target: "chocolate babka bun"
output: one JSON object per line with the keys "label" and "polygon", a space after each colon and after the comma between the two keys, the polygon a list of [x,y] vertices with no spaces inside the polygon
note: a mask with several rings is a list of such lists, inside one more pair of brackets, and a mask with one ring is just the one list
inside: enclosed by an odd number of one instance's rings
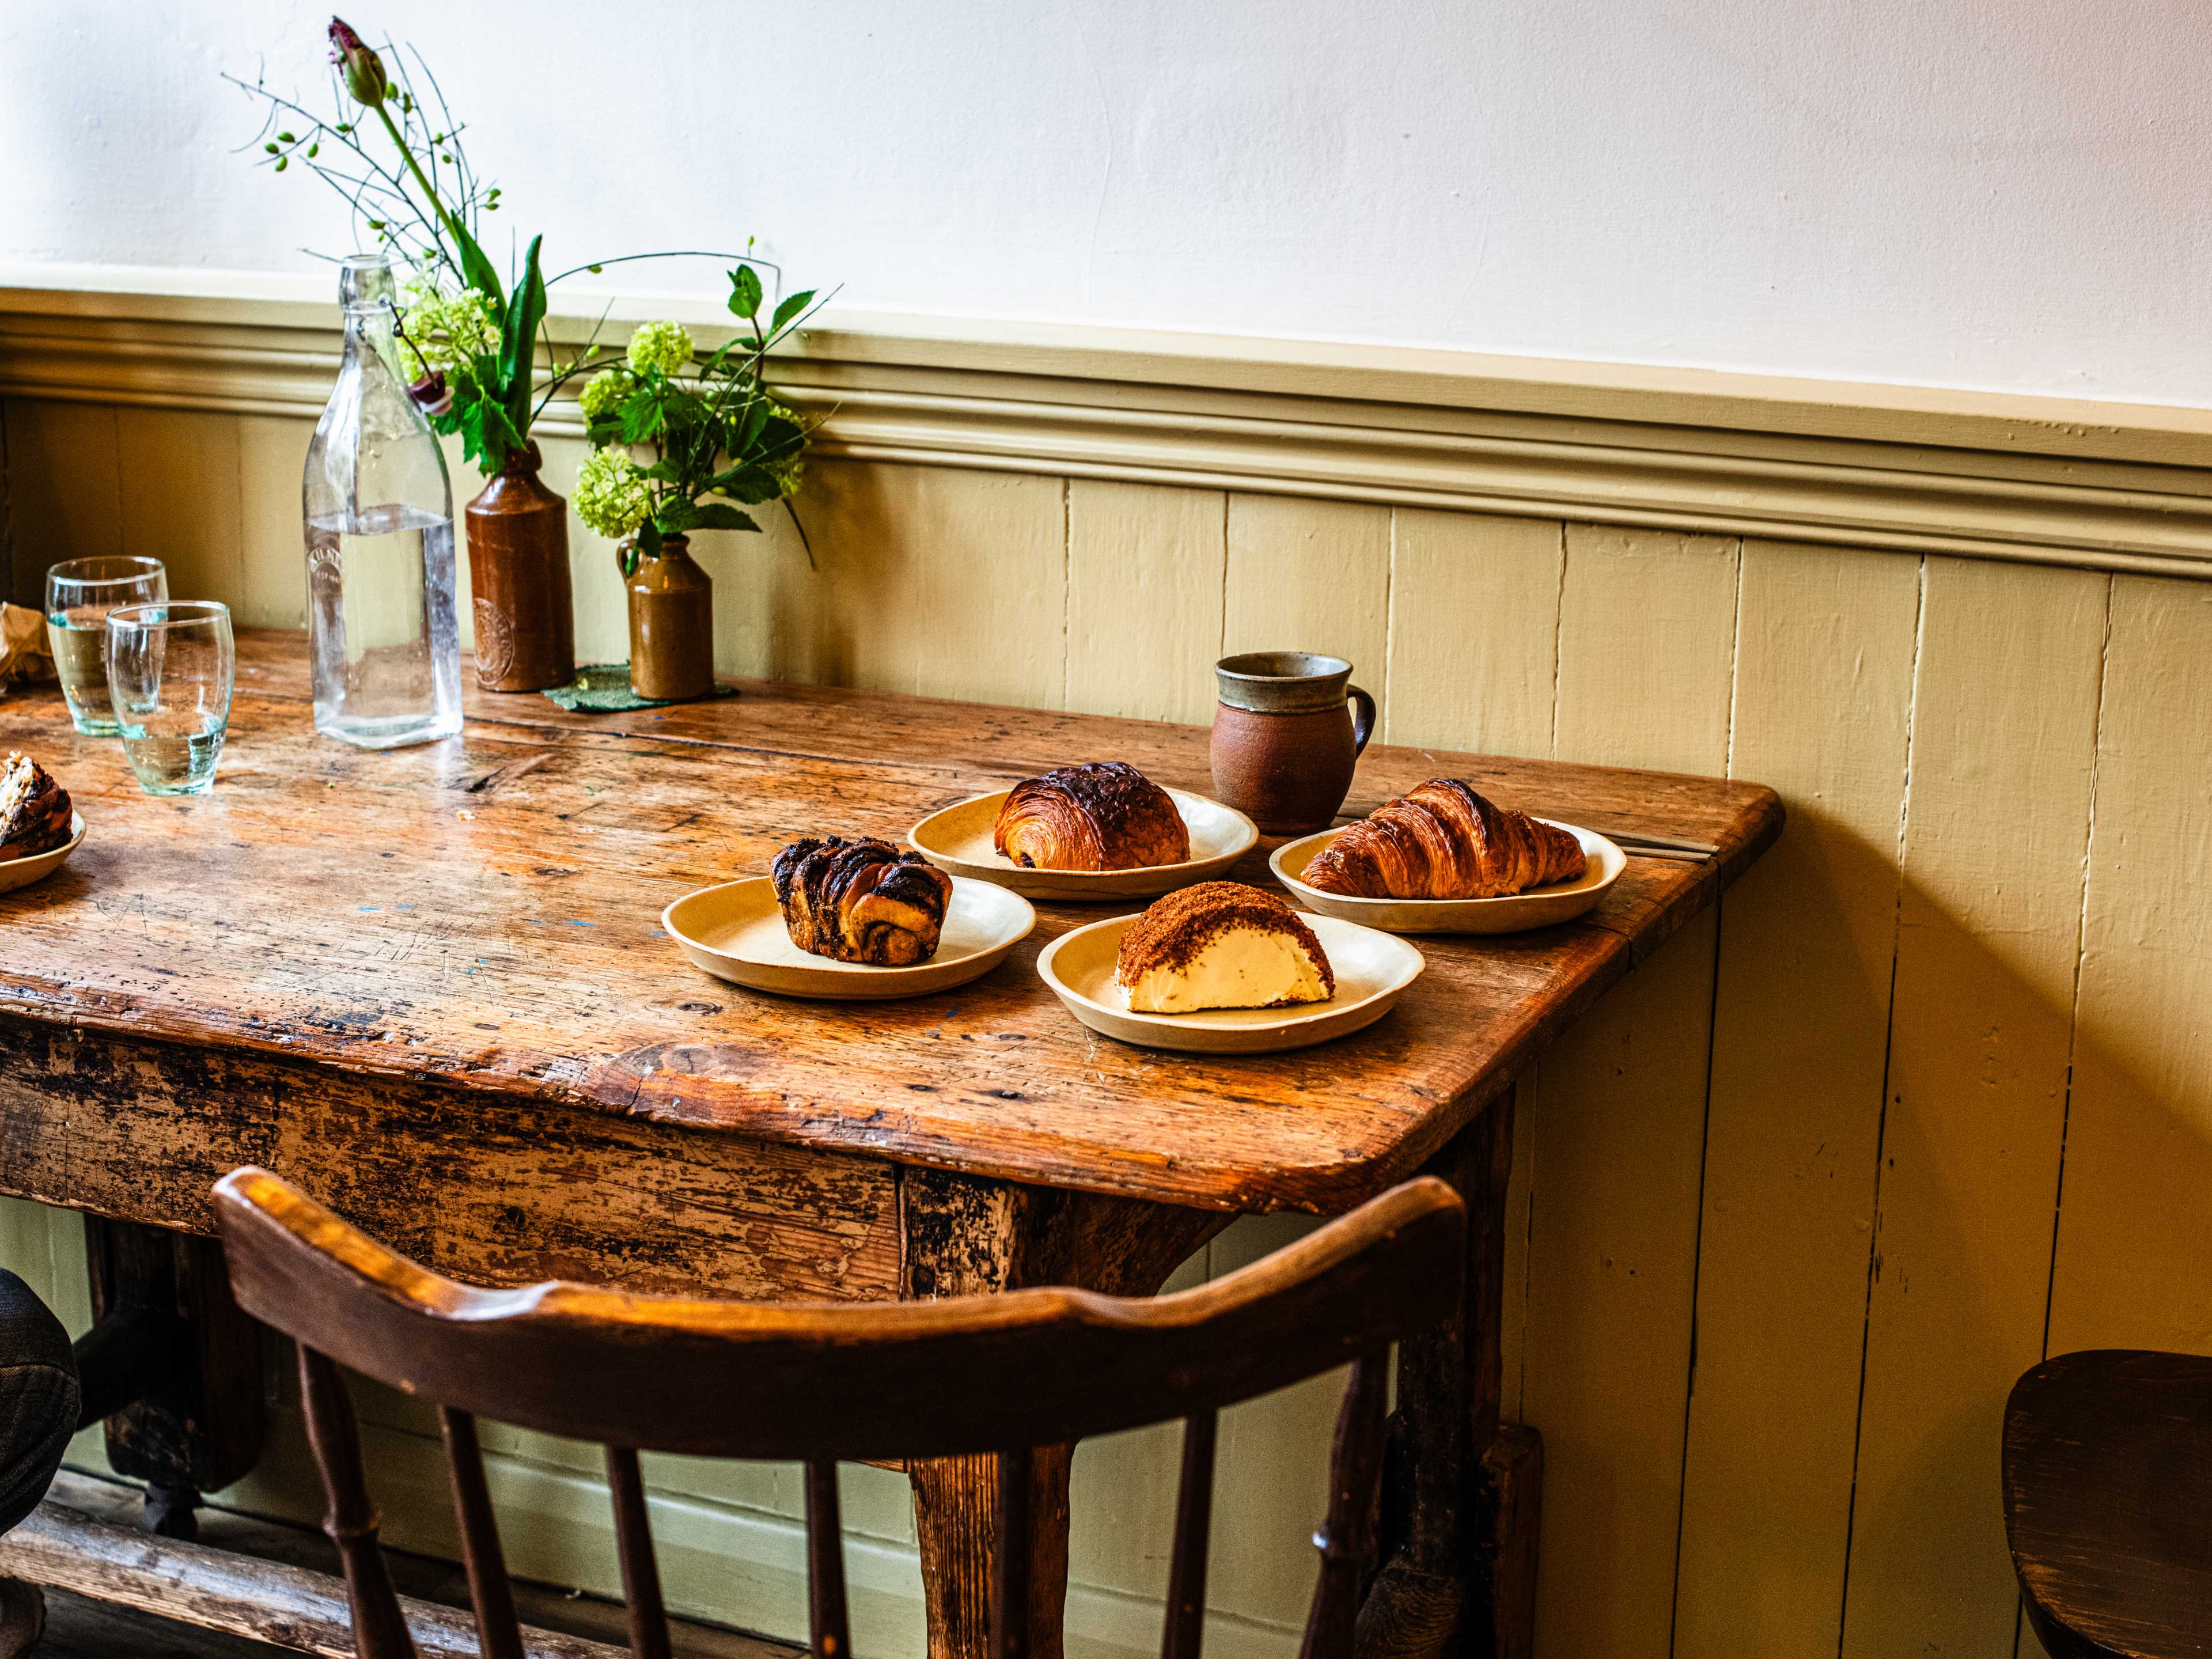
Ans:
{"label": "chocolate babka bun", "polygon": [[791,941],[801,950],[831,959],[879,966],[909,966],[930,958],[936,951],[952,890],[951,878],[914,851],[902,851],[879,839],[805,838],[784,847],[771,862],[771,878]]}
{"label": "chocolate babka bun", "polygon": [[68,793],[35,762],[21,753],[9,753],[0,767],[0,862],[34,856],[66,845],[73,831],[73,805]]}

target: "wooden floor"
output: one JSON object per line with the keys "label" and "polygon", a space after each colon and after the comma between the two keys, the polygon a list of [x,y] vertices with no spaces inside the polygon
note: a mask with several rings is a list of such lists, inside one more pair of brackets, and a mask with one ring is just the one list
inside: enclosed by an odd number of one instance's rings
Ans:
{"label": "wooden floor", "polygon": [[[46,1591],[47,1628],[34,1659],[280,1659],[289,1650],[162,1619],[57,1589]],[[336,1552],[318,1532],[216,1510],[202,1511],[199,1542],[257,1558],[336,1573]],[[525,1624],[623,1646],[628,1642],[623,1612],[618,1604],[551,1587],[517,1583],[517,1607]],[[672,1620],[676,1659],[793,1659],[804,1650],[722,1629]],[[467,1604],[466,1585],[459,1566],[442,1560],[388,1551],[396,1584],[403,1595],[459,1607]],[[111,1521],[135,1518],[139,1506],[136,1488],[66,1471],[56,1483],[53,1496]]]}

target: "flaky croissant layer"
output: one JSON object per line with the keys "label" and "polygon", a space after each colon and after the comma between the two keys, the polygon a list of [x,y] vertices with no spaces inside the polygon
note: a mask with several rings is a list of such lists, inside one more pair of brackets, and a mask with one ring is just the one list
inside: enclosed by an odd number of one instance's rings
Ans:
{"label": "flaky croissant layer", "polygon": [[1001,855],[1024,868],[1089,872],[1129,869],[1188,861],[1191,854],[1188,829],[1171,797],[1133,767],[1120,762],[1093,763],[1058,769],[1019,783],[1009,794],[994,827],[994,845]]}
{"label": "flaky croissant layer", "polygon": [[1498,806],[1459,779],[1436,779],[1424,783],[1337,835],[1299,877],[1310,887],[1348,896],[1405,899],[1461,899],[1504,896],[1581,876],[1586,858],[1576,836],[1519,811]]}
{"label": "flaky croissant layer", "polygon": [[771,864],[771,876],[792,944],[811,953],[836,960],[884,967],[908,967],[930,959],[937,950],[952,890],[951,878],[912,851],[902,851],[879,839],[803,838],[781,849]]}

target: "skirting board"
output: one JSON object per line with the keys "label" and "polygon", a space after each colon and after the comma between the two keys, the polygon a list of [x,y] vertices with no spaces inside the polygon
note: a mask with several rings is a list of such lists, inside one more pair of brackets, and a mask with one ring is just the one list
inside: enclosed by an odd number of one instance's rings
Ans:
{"label": "skirting board", "polygon": [[[2212,576],[2212,412],[1430,351],[831,313],[775,363],[778,391],[824,421],[820,453],[878,461],[1170,483],[2188,576]],[[0,396],[309,416],[321,410],[337,363],[335,307],[295,299],[0,285]],[[576,406],[556,401],[541,426],[556,435],[581,434]],[[563,318],[551,331],[563,349],[581,342],[590,323]],[[705,344],[728,332],[700,320],[694,333]]]}

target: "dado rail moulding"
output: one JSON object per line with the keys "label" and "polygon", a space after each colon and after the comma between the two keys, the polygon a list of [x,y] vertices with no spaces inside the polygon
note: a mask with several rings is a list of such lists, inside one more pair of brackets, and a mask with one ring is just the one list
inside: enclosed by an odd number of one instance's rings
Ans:
{"label": "dado rail moulding", "polygon": [[[2212,575],[2212,411],[1393,348],[834,311],[780,367],[780,384],[808,409],[830,415],[820,452],[866,459],[1187,485],[2201,577]],[[49,399],[313,416],[323,406],[337,364],[336,308],[305,299],[245,296],[219,276],[146,272],[136,292],[125,273],[0,268],[0,393]],[[615,318],[687,313],[703,343],[719,327],[704,307],[663,303],[618,307]],[[556,404],[541,430],[581,435],[574,404]],[[556,319],[556,337],[580,341],[590,322]]]}

